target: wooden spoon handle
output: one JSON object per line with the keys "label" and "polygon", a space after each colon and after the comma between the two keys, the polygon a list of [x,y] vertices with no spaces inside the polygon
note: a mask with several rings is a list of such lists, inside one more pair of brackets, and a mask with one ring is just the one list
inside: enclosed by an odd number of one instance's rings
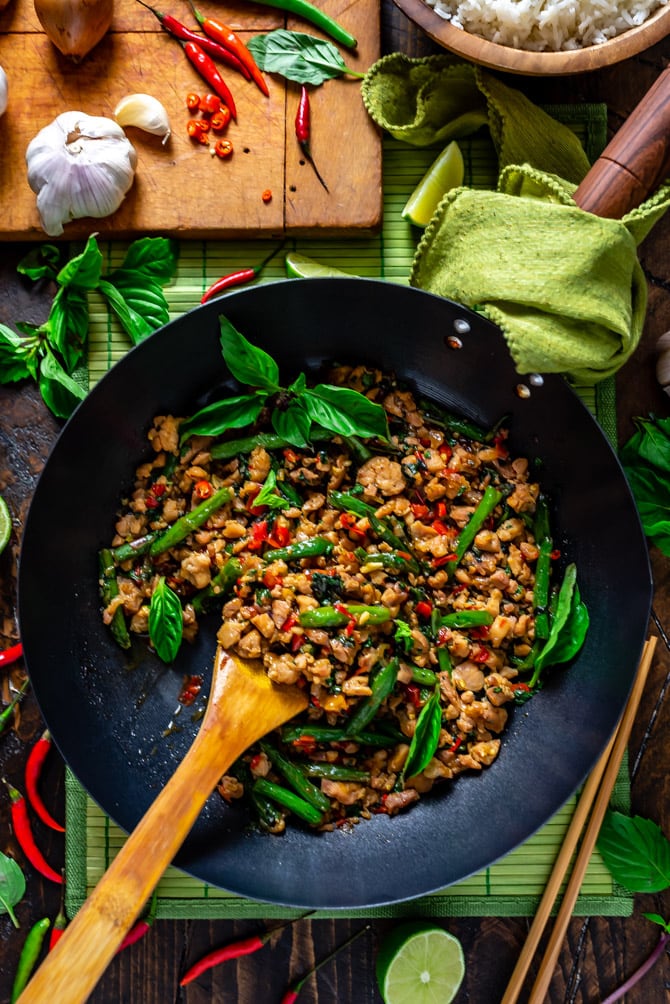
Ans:
{"label": "wooden spoon handle", "polygon": [[596,215],[617,220],[643,202],[667,176],[670,169],[670,66],[661,74],[610,142],[576,190],[574,197],[580,207]]}

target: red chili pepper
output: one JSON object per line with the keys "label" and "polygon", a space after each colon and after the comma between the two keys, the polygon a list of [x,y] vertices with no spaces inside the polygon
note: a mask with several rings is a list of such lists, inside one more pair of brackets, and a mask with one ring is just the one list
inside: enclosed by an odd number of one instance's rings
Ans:
{"label": "red chili pepper", "polygon": [[18,660],[23,655],[23,651],[21,643],[18,643],[4,650],[0,651],[0,666],[8,665]]}
{"label": "red chili pepper", "polygon": [[25,773],[26,793],[31,806],[44,824],[59,832],[65,832],[65,828],[57,821],[52,816],[45,805],[39,792],[38,787],[42,769],[48,754],[52,746],[52,741],[49,731],[45,730],[40,738],[33,746],[26,762]]}
{"label": "red chili pepper", "polygon": [[[201,303],[205,303],[228,289],[245,283],[257,277],[272,258],[282,249],[283,243],[273,250],[259,265],[243,269],[237,271],[223,276],[214,282],[205,292],[201,298]],[[261,489],[259,488],[255,494],[259,493]],[[253,509],[248,510],[253,512]]]}
{"label": "red chili pepper", "polygon": [[416,519],[422,519],[428,517],[430,511],[427,505],[418,503],[415,503],[410,506],[412,513]]}
{"label": "red chili pepper", "polygon": [[31,829],[26,800],[18,790],[5,780],[10,797],[12,822],[14,831],[17,841],[28,860],[38,872],[48,879],[62,885],[63,877],[50,866],[37,846]]}
{"label": "red chili pepper", "polygon": [[179,695],[178,700],[183,706],[188,706],[192,705],[202,689],[203,677],[199,675],[187,675],[183,681],[182,688]]}
{"label": "red chili pepper", "polygon": [[432,523],[432,527],[438,535],[447,536],[451,535],[454,536],[456,535],[454,530],[448,527],[443,523],[441,519],[435,519]]}
{"label": "red chili pepper", "polygon": [[222,159],[228,159],[234,154],[234,148],[232,142],[228,139],[219,139],[216,143],[214,149],[215,155]]}
{"label": "red chili pepper", "polygon": [[478,663],[485,663],[488,661],[490,654],[488,650],[482,646],[478,646],[475,650],[470,652],[469,657],[473,662]]}
{"label": "red chili pepper", "polygon": [[447,505],[442,501],[436,502],[435,511],[435,515],[437,519],[441,520],[447,517]]}
{"label": "red chili pepper", "polygon": [[319,181],[327,192],[329,191],[325,182],[317,168],[310,151],[311,129],[311,117],[309,95],[306,87],[303,83],[301,87],[301,93],[295,120],[295,131],[298,142],[305,158],[311,165]]}
{"label": "red chili pepper", "polygon": [[[456,553],[449,553],[451,554],[444,555],[434,559],[431,564],[433,568],[438,568],[458,559]],[[452,589],[452,593],[457,591],[461,592],[464,587],[454,586]]]}
{"label": "red chili pepper", "polygon": [[273,528],[272,533],[268,538],[268,543],[274,548],[282,548],[288,544],[291,536],[289,528],[275,521]]}
{"label": "red chili pepper", "polygon": [[267,203],[271,202],[272,198],[272,191],[269,189],[267,189],[262,192],[261,198],[263,202],[267,204]]}
{"label": "red chili pepper", "polygon": [[450,459],[453,453],[452,448],[448,444],[442,443],[438,448],[438,452],[446,462]]}
{"label": "red chili pepper", "polygon": [[560,549],[555,549],[550,552],[550,559],[552,560],[556,560],[561,557],[561,553]]}
{"label": "red chili pepper", "polygon": [[268,540],[268,524],[266,520],[263,520],[253,525],[251,529],[251,539],[247,545],[247,549],[251,551],[261,551],[263,544]]}
{"label": "red chili pepper", "polygon": [[415,708],[419,708],[421,705],[421,696],[419,687],[415,683],[410,683],[405,686],[406,694],[410,702]]}
{"label": "red chili pepper", "polygon": [[287,921],[286,923],[279,925],[268,931],[232,942],[205,955],[188,970],[180,981],[180,986],[185,986],[206,971],[224,962],[254,953],[263,947],[277,931],[289,925],[295,921]]}
{"label": "red chili pepper", "polygon": [[157,906],[157,893],[154,891],[147,916],[138,920],[128,932],[119,946],[117,950],[117,954],[139,941],[146,935],[153,925],[156,916]]}
{"label": "red chili pepper", "polygon": [[221,107],[221,100],[218,95],[207,93],[200,100],[198,108],[203,114],[212,115],[219,111]]}
{"label": "red chili pepper", "polygon": [[231,68],[242,74],[248,80],[252,79],[250,73],[235,54],[217,42],[192,30],[172,16],[161,13],[142,0],[137,0],[144,6],[153,13],[168,34],[181,41],[191,41],[196,43],[212,57],[224,63]]}
{"label": "red chili pepper", "polygon": [[265,96],[270,96],[266,81],[251,52],[231,28],[219,21],[205,16],[191,3],[192,10],[196,19],[202,28],[206,35],[236,56],[239,61],[247,70],[254,81]]}
{"label": "red chili pepper", "polygon": [[64,899],[65,885],[63,884],[59,909],[58,913],[55,918],[50,932],[49,951],[53,949],[62,936],[67,925],[67,918],[64,907]]}
{"label": "red chili pepper", "polygon": [[231,118],[230,110],[226,106],[222,106],[217,112],[213,114],[210,121],[212,130],[215,132],[222,132],[226,129],[230,122]]}
{"label": "red chili pepper", "polygon": [[447,752],[454,753],[456,752],[463,742],[463,738],[460,736],[458,736],[452,746],[448,748]]}
{"label": "red chili pepper", "polygon": [[351,936],[334,949],[334,950],[313,966],[298,980],[289,987],[285,992],[281,1000],[281,1004],[292,1004],[296,1001],[301,990],[309,978],[324,965],[331,960],[342,950],[347,947],[354,941],[370,929],[370,924],[367,925]]}
{"label": "red chili pepper", "polygon": [[189,60],[201,76],[224,102],[229,109],[233,118],[237,120],[237,113],[234,99],[231,92],[210,56],[203,50],[199,43],[188,41],[181,43]]}
{"label": "red chili pepper", "polygon": [[347,617],[348,621],[345,630],[346,636],[352,636],[357,624],[355,616],[349,611],[345,604],[338,602],[333,605],[335,610]]}
{"label": "red chili pepper", "polygon": [[316,740],[311,735],[304,735],[292,740],[291,745],[297,750],[307,755],[313,753],[317,747]]}
{"label": "red chili pepper", "polygon": [[195,483],[193,490],[195,495],[200,499],[204,500],[210,497],[213,493],[213,489],[212,485],[209,481],[202,479]]}
{"label": "red chili pepper", "polygon": [[426,618],[430,617],[433,608],[431,603],[422,599],[421,601],[417,602],[415,606],[415,610],[418,615]]}
{"label": "red chili pepper", "polygon": [[193,111],[198,110],[201,98],[200,99],[200,95],[194,92],[190,92],[192,93],[187,94],[186,101],[186,108]]}
{"label": "red chili pepper", "polygon": [[203,144],[207,144],[208,140],[205,129],[203,127],[203,120],[198,120],[192,119],[187,122],[187,133],[192,138]]}

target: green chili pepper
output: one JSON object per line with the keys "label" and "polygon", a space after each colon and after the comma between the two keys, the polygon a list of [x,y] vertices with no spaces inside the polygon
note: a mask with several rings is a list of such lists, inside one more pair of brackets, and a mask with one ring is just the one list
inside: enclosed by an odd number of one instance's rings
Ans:
{"label": "green chili pepper", "polygon": [[[101,597],[105,608],[109,605],[113,599],[119,595],[119,591],[114,562],[111,551],[107,549],[102,549],[99,554],[100,586]],[[131,643],[122,607],[118,606],[115,611],[109,626],[113,636],[121,648],[128,649]]]}
{"label": "green chili pepper", "polygon": [[326,813],[330,808],[330,802],[326,795],[306,778],[300,769],[268,742],[264,741],[259,745],[277,771],[282,774],[287,783],[295,790],[297,794],[321,813]]}
{"label": "green chili pepper", "polygon": [[111,555],[113,560],[117,565],[146,553],[158,536],[158,532],[152,532],[136,539],[117,546],[111,550]]}
{"label": "green chili pepper", "polygon": [[[355,624],[360,626],[384,624],[392,619],[389,609],[383,606],[371,606],[360,604],[339,604],[333,605],[327,605],[304,611],[298,615],[298,623],[305,628],[319,628],[340,627],[350,624]],[[362,625],[361,620],[362,615],[367,615]]]}
{"label": "green chili pepper", "polygon": [[355,549],[354,553],[362,565],[377,565],[399,574],[411,572],[417,574],[421,573],[418,562],[406,551],[375,552],[369,553],[363,547]]}
{"label": "green chili pepper", "polygon": [[319,825],[323,820],[324,814],[293,792],[263,778],[258,778],[254,784],[253,791],[262,796],[266,797],[287,809],[311,825]]}
{"label": "green chili pepper", "polygon": [[357,44],[356,38],[343,28],[338,22],[307,0],[260,0],[261,3],[289,12],[310,22],[334,40],[346,48],[355,49]]}
{"label": "green chili pepper", "polygon": [[46,933],[50,926],[50,918],[43,918],[32,927],[27,936],[20,955],[9,1003],[14,1004],[25,988],[37,962]]}
{"label": "green chili pepper", "polygon": [[345,728],[345,732],[348,737],[352,737],[360,733],[372,720],[384,701],[392,692],[396,682],[399,665],[398,658],[394,658],[377,673],[371,684],[372,695],[361,700]]}
{"label": "green chili pepper", "polygon": [[191,602],[196,613],[200,613],[212,600],[226,597],[234,586],[242,572],[242,563],[236,558],[230,558],[222,567],[212,579],[209,585],[194,595]]}
{"label": "green chili pepper", "polygon": [[311,725],[307,726],[286,726],[281,731],[282,741],[289,743],[298,743],[302,740],[310,738],[317,743],[333,743],[352,742],[373,747],[385,748],[404,741],[404,736],[398,731],[389,732],[361,730],[356,736],[349,736],[343,728],[327,726]]}
{"label": "green chili pepper", "polygon": [[28,687],[30,682],[27,676],[23,681],[18,691],[12,697],[9,704],[4,708],[0,714],[0,733],[4,730],[8,722],[12,716],[16,707],[20,702]]}
{"label": "green chili pepper", "polygon": [[361,781],[367,783],[370,781],[370,773],[357,768],[335,763],[323,762],[311,762],[298,765],[299,768],[307,777],[324,778],[341,781]]}
{"label": "green chili pepper", "polygon": [[329,555],[332,551],[334,545],[324,537],[313,537],[284,547],[266,551],[262,558],[267,562],[282,560],[287,562],[299,560],[306,558]]}
{"label": "green chili pepper", "polygon": [[492,624],[494,619],[493,615],[489,612],[485,610],[467,610],[463,609],[441,617],[441,626],[451,628],[467,628],[479,626],[488,626]]}
{"label": "green chili pepper", "polygon": [[232,497],[232,490],[228,487],[222,487],[188,513],[178,519],[165,531],[158,536],[151,544],[149,550],[151,557],[155,557],[171,548],[184,539],[194,530],[200,527]]}
{"label": "green chili pepper", "polygon": [[502,498],[502,493],[489,484],[485,490],[483,496],[468,522],[459,535],[455,549],[456,561],[448,566],[453,569],[463,557],[486,520],[493,511]]}

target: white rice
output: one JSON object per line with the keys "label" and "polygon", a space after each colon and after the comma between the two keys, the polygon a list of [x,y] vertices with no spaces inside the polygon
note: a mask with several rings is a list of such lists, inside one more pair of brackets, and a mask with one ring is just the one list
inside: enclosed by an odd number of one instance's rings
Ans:
{"label": "white rice", "polygon": [[669,0],[451,0],[425,0],[439,16],[450,21],[453,26],[483,37],[493,42],[519,49],[538,51],[572,50],[591,45],[598,45],[631,28],[640,25]]}

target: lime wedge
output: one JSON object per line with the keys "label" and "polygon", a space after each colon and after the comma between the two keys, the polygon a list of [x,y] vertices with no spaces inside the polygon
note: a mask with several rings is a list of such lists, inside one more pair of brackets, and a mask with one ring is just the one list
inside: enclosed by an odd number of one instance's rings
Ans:
{"label": "lime wedge", "polygon": [[391,930],[382,941],[376,963],[376,971],[378,986],[385,1004],[450,1004],[456,995],[463,980],[465,969],[463,950],[459,940],[440,927],[421,921],[404,923]]}
{"label": "lime wedge", "polygon": [[464,177],[464,163],[460,149],[456,142],[452,140],[436,159],[418,184],[402,211],[402,218],[419,227],[425,227],[430,220],[438,204],[446,192],[461,185]]}
{"label": "lime wedge", "polygon": [[10,512],[6,502],[2,496],[0,496],[0,554],[4,550],[9,541],[12,530],[12,520]]}
{"label": "lime wedge", "polygon": [[339,269],[331,267],[296,252],[288,252],[285,258],[286,274],[290,277],[298,277],[303,278],[316,277],[320,278],[325,277],[341,277],[350,276],[349,274]]}

